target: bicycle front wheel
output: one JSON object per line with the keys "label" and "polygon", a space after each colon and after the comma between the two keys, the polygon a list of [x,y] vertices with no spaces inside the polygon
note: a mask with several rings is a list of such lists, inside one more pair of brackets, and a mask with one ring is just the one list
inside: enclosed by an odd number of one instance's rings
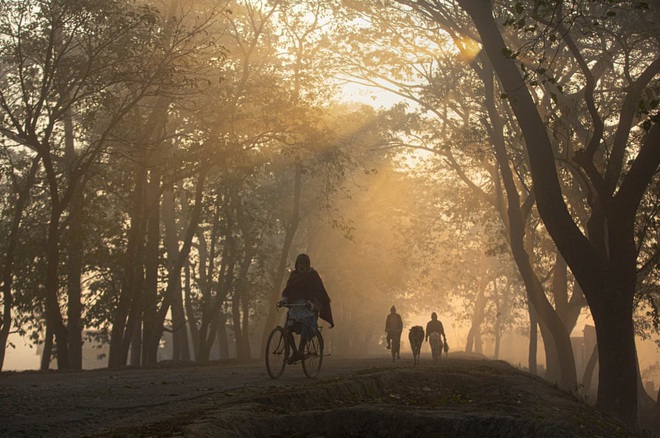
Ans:
{"label": "bicycle front wheel", "polygon": [[323,339],[320,333],[317,333],[314,337],[306,342],[304,348],[302,364],[303,370],[307,377],[312,378],[316,377],[320,371],[323,359],[323,352],[324,346]]}
{"label": "bicycle front wheel", "polygon": [[278,326],[272,330],[268,338],[266,346],[265,358],[267,371],[271,378],[276,379],[280,377],[284,371],[287,362],[289,351],[287,344],[286,335],[284,329]]}

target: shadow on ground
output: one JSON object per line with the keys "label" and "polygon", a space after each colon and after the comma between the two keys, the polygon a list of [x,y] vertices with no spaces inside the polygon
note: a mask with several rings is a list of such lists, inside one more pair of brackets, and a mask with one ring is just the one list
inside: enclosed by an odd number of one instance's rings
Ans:
{"label": "shadow on ground", "polygon": [[194,413],[188,412],[167,421],[134,430],[115,431],[111,436],[256,437],[536,437],[540,438],[595,437],[653,437],[654,433],[632,430],[616,420],[602,414],[577,398],[536,377],[520,371],[503,362],[453,359],[436,364],[416,367],[394,367],[372,368],[350,376],[293,387],[273,387],[219,401]]}

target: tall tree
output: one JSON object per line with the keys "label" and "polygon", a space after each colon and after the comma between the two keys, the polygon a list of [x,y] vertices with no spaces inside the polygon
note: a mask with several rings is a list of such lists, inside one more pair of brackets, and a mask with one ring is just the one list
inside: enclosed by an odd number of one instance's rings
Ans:
{"label": "tall tree", "polygon": [[[611,48],[628,49],[623,54],[628,61],[636,52],[634,70],[629,62],[623,71],[612,69],[611,73],[619,77],[628,85],[620,91],[621,98],[618,110],[618,124],[611,143],[603,141],[603,120],[594,104],[593,72],[583,57],[584,53],[572,40],[578,36],[574,30],[561,33],[569,52],[581,66],[581,73],[587,81],[583,103],[591,116],[592,135],[585,149],[574,157],[590,184],[590,204],[592,211],[588,238],[576,224],[564,200],[555,162],[553,144],[524,74],[512,55],[517,50],[507,46],[489,3],[476,0],[458,0],[458,4],[470,15],[481,37],[481,42],[491,61],[524,136],[538,209],[547,229],[583,290],[595,321],[598,340],[600,365],[598,403],[601,408],[616,415],[631,424],[635,422],[637,411],[637,371],[633,322],[633,301],[636,286],[637,254],[635,243],[635,221],[639,205],[660,164],[660,127],[648,118],[648,133],[635,136],[636,109],[652,79],[660,72],[660,58],[645,51],[645,47],[615,46]],[[535,9],[534,13],[547,17],[551,14],[558,18],[549,21],[559,29],[564,29],[565,12],[563,3],[551,3],[546,10]],[[609,5],[596,2],[579,11],[582,16],[607,15]],[[620,13],[644,22],[644,16],[636,11],[626,11],[624,3]],[[603,148],[607,151],[607,163],[601,167],[595,159],[604,159]],[[654,7],[646,18],[657,17],[658,10]],[[588,25],[577,20],[572,23],[577,28]],[[615,28],[615,34],[623,31],[625,27]],[[422,2],[431,9],[433,4]]]}

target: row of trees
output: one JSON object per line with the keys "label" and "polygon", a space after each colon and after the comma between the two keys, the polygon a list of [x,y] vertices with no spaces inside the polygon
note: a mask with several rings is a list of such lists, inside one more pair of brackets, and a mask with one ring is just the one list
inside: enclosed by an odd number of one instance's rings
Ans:
{"label": "row of trees", "polygon": [[356,166],[347,152],[373,136],[373,125],[356,123],[375,115],[326,105],[328,88],[319,69],[319,21],[306,19],[306,12],[284,2],[217,4],[210,8],[180,1],[139,5],[117,2],[32,1],[3,3],[1,30],[2,91],[0,95],[3,178],[3,306],[0,345],[0,364],[10,331],[17,330],[44,345],[42,368],[47,369],[53,354],[60,369],[80,369],[85,332],[109,341],[109,365],[153,363],[164,328],[171,327],[175,341],[175,359],[207,360],[217,335],[225,336],[226,318],[231,320],[239,358],[250,357],[249,335],[255,302],[272,300],[280,286],[301,218],[322,207],[347,168]]}
{"label": "row of trees", "polygon": [[[597,326],[600,366],[598,404],[632,423],[636,414],[638,369],[634,335],[657,331],[659,147],[657,120],[659,35],[653,21],[660,12],[653,5],[637,2],[520,2],[491,6],[488,2],[407,0],[372,3],[336,0],[215,2],[211,8],[192,1],[143,2],[32,0],[3,2],[0,11],[0,136],[2,175],[2,320],[0,327],[0,367],[10,333],[16,331],[43,345],[42,369],[56,356],[58,368],[80,369],[86,336],[109,344],[109,367],[155,363],[164,330],[172,330],[174,360],[209,361],[213,349],[227,358],[231,342],[239,359],[249,359],[277,318],[275,307],[291,256],[308,251],[330,290],[338,325],[333,334],[335,352],[365,351],[380,335],[386,311],[394,301],[415,312],[439,309],[470,325],[466,350],[481,351],[481,336],[488,330],[498,341],[506,330],[522,324],[529,335],[529,370],[536,373],[536,330],[540,327],[547,364],[547,378],[570,390],[590,383],[577,375],[569,336],[587,305]],[[342,80],[386,90],[406,102],[384,109],[341,104],[336,100]]]}

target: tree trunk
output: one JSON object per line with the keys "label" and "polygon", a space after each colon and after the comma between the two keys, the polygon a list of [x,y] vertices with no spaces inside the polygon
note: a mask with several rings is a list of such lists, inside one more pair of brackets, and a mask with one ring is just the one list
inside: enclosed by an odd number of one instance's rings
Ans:
{"label": "tree trunk", "polygon": [[480,328],[485,316],[485,308],[487,301],[484,290],[486,288],[480,285],[478,294],[475,303],[474,313],[471,320],[471,327],[468,334],[466,345],[466,352],[470,353],[473,351],[477,353],[483,353],[480,331]]}
{"label": "tree trunk", "polygon": [[[61,215],[61,211],[57,205],[52,205],[50,219],[48,226],[46,279],[44,287],[45,291],[46,315],[46,320],[47,326],[52,328],[52,332],[55,338],[58,369],[70,369],[68,345],[68,335],[66,325],[65,327],[59,304],[59,277],[60,245],[60,228],[59,224]],[[52,193],[52,201],[56,203],[57,195]],[[42,360],[42,366],[50,362],[46,360]]]}
{"label": "tree trunk", "polygon": [[165,229],[165,245],[167,249],[168,265],[168,275],[178,277],[173,279],[174,284],[171,299],[172,306],[173,352],[173,360],[190,360],[190,356],[185,315],[183,304],[181,282],[181,269],[178,270],[178,274],[174,270],[180,257],[179,252],[179,242],[176,223],[176,217],[174,193],[172,186],[167,186],[163,193],[163,221]]}
{"label": "tree trunk", "polygon": [[[493,329],[495,341],[495,345],[493,357],[495,360],[499,360],[501,341],[502,328],[501,320],[500,316],[502,315],[501,308],[501,301],[500,299],[501,295],[497,289],[497,283],[496,279],[493,283],[493,299],[495,306],[496,313],[495,318],[493,325]],[[510,292],[510,287],[507,287],[507,292]]]}
{"label": "tree trunk", "polygon": [[237,357],[239,359],[243,359],[245,355],[243,348],[244,347],[243,342],[241,319],[240,293],[239,293],[237,288],[235,288],[232,298],[231,306],[232,314],[232,326]]}
{"label": "tree trunk", "polygon": [[250,303],[248,298],[247,290],[242,293],[241,305],[242,303],[242,333],[243,337],[242,344],[243,342],[244,360],[251,360],[251,352],[249,324],[250,319],[249,316]]}
{"label": "tree trunk", "polygon": [[555,264],[553,268],[553,283],[552,292],[557,312],[564,324],[569,334],[573,331],[583,307],[587,304],[579,284],[575,284],[570,299],[568,296],[568,272],[567,265],[561,254],[557,250],[556,255]]}
{"label": "tree trunk", "polygon": [[83,198],[82,187],[77,187],[70,203],[68,223],[69,227],[68,240],[67,287],[68,294],[67,313],[67,324],[69,339],[69,359],[71,368],[75,370],[82,370],[82,362],[83,331],[82,322],[82,279],[84,242],[83,219],[84,202]]}
{"label": "tree trunk", "polygon": [[122,348],[129,310],[138,289],[142,275],[142,251],[144,236],[144,231],[146,227],[146,217],[145,206],[146,198],[145,193],[147,181],[146,155],[141,162],[136,163],[134,197],[131,216],[131,224],[129,229],[127,246],[124,263],[124,271],[119,299],[113,314],[108,364],[111,368],[125,366],[127,357]]}
{"label": "tree trunk", "polygon": [[[226,237],[227,241],[225,245],[226,249],[225,253],[227,262],[223,264],[222,275],[222,279],[218,286],[216,306],[217,312],[222,308],[222,303],[226,301],[232,289],[235,289],[235,272],[237,261],[236,240],[233,238]],[[232,326],[237,356],[239,345],[236,344],[237,338],[237,332],[240,333],[240,318],[236,318],[236,314],[234,311],[234,303],[232,302],[231,310],[232,322]],[[215,318],[210,332],[215,333],[220,322],[216,317],[220,314],[214,313]],[[236,304],[236,310],[239,311],[239,304]],[[237,328],[234,326],[238,324]]]}
{"label": "tree trunk", "polygon": [[[50,215],[47,230],[46,255],[46,271],[43,295],[45,300],[46,318],[47,327],[51,327],[57,346],[57,361],[59,369],[70,369],[68,343],[68,335],[60,309],[59,296],[60,241],[61,237],[60,220],[68,199],[61,199],[60,194],[59,181],[49,149],[45,146],[41,148],[39,153],[43,164],[50,197]],[[42,361],[42,366],[48,367],[50,357],[46,356]],[[69,183],[69,189],[75,189],[75,183],[72,179]],[[44,353],[48,355],[52,352],[44,349]]]}
{"label": "tree trunk", "polygon": [[584,375],[582,381],[584,396],[589,397],[592,395],[592,385],[593,375],[596,365],[598,362],[598,345],[596,344],[585,367]]}
{"label": "tree trunk", "polygon": [[[3,270],[3,282],[2,286],[3,298],[3,308],[2,319],[0,327],[0,371],[2,371],[6,350],[12,322],[12,315],[13,301],[11,277],[12,277],[12,272],[13,254],[10,259],[9,255],[5,261],[5,267]],[[10,242],[12,238],[10,234]]]}
{"label": "tree trunk", "polygon": [[227,335],[226,326],[227,319],[225,315],[222,310],[218,310],[217,323],[216,331],[217,335],[218,356],[220,360],[225,360],[229,358],[229,347],[227,339]]}
{"label": "tree trunk", "polygon": [[199,353],[195,360],[200,363],[205,363],[209,361],[212,347],[215,340],[216,333],[213,329],[215,328],[215,321],[208,317],[203,317],[198,336],[198,349]]}
{"label": "tree trunk", "polygon": [[[598,306],[591,306],[596,329],[598,344],[599,377],[597,405],[602,408],[606,407],[613,412],[629,411],[630,406],[623,405],[627,400],[626,394],[633,392],[635,396],[632,405],[636,416],[637,403],[635,361],[635,342],[630,342],[630,338],[634,339],[634,332],[632,316],[632,299],[629,303],[624,297],[617,300],[613,299],[612,305],[629,309],[627,313],[608,308],[602,309]],[[632,374],[626,374],[621,371],[632,367]],[[613,392],[611,388],[619,388],[620,393]]]}
{"label": "tree trunk", "polygon": [[[637,375],[638,407],[640,414],[643,412],[648,412],[654,409],[656,403],[652,396],[648,393],[644,387],[644,383],[642,379],[641,371],[639,365],[639,360],[637,357]],[[660,421],[660,417],[656,420]]]}
{"label": "tree trunk", "polygon": [[[84,208],[84,196],[82,184],[74,186],[69,206],[67,250],[68,254],[67,269],[67,320],[69,351],[69,360],[71,368],[75,370],[82,370],[82,349],[83,341],[82,330],[82,279],[84,244],[83,214]],[[69,181],[74,181],[71,172],[74,167],[78,157],[74,147],[74,131],[72,119],[72,111],[69,107],[65,112],[64,120],[65,142],[65,155],[69,165]]]}
{"label": "tree trunk", "polygon": [[[561,361],[557,350],[558,348],[551,330],[550,330],[545,322],[539,318],[538,324],[541,334],[545,355],[545,379],[553,383],[557,383],[561,381],[562,376]],[[572,368],[575,368],[574,363]],[[576,373],[576,380],[577,378],[577,371]]]}
{"label": "tree trunk", "polygon": [[251,265],[254,253],[253,248],[248,241],[244,241],[245,245],[244,253],[236,279],[235,296],[238,300],[234,299],[232,306],[236,305],[240,311],[237,319],[234,320],[234,324],[240,324],[240,330],[235,334],[237,345],[237,354],[239,359],[245,360],[249,360],[251,357],[249,337],[249,308],[248,285],[248,272]]}
{"label": "tree trunk", "polygon": [[528,308],[530,320],[530,336],[529,343],[528,362],[529,372],[534,375],[538,375],[537,350],[538,352],[538,320],[536,312],[532,303],[528,299]]}
{"label": "tree trunk", "polygon": [[[159,301],[158,293],[160,258],[160,248],[161,238],[160,229],[161,217],[160,213],[161,187],[161,175],[157,169],[152,169],[147,187],[145,202],[150,206],[146,214],[146,238],[144,254],[144,284],[142,288],[142,296],[141,309],[142,313],[140,339],[141,348],[140,361],[136,366],[145,363],[148,352],[148,343],[143,341],[156,330],[158,305]],[[136,335],[135,340],[138,340]]]}
{"label": "tree trunk", "polygon": [[132,335],[130,351],[129,356],[129,364],[132,366],[137,367],[141,366],[142,344],[142,322],[139,318],[134,320],[134,326],[132,331]]}
{"label": "tree trunk", "polygon": [[186,263],[184,270],[184,301],[187,317],[188,325],[190,332],[192,341],[193,355],[195,361],[199,361],[199,337],[198,322],[193,307],[191,289],[191,280],[190,263]]}
{"label": "tree trunk", "polygon": [[499,317],[495,323],[494,331],[495,345],[493,357],[495,360],[499,360],[501,341],[501,333],[499,321]]}
{"label": "tree trunk", "polygon": [[212,321],[218,315],[213,315],[215,307],[215,301],[213,297],[211,282],[213,277],[215,253],[215,243],[218,232],[219,224],[219,217],[217,201],[210,235],[210,248],[203,230],[198,230],[198,264],[199,268],[198,283],[201,295],[200,305],[201,309],[201,318],[199,328],[193,342],[197,345],[196,361],[201,363],[209,361],[211,347],[209,344],[209,328]]}
{"label": "tree trunk", "polygon": [[[159,167],[152,165],[152,169],[148,173],[149,180],[146,184],[146,189],[144,193],[144,209],[141,252],[139,258],[141,265],[139,274],[136,278],[135,293],[131,301],[126,324],[126,331],[122,345],[122,350],[126,355],[133,339],[142,343],[142,364],[155,363],[156,357],[152,358],[154,362],[149,362],[147,358],[150,352],[148,339],[158,330],[159,318],[157,311],[158,305],[158,278],[160,234],[160,210],[161,196],[160,191],[162,175]],[[150,268],[151,281],[149,293],[145,292],[146,268]],[[150,162],[158,162],[158,152],[151,157]],[[133,331],[142,328],[141,340]],[[145,318],[150,324],[144,324]]]}
{"label": "tree trunk", "polygon": [[42,353],[40,369],[44,371],[49,369],[50,361],[52,356],[53,344],[53,329],[47,325],[46,330],[43,347],[43,351]]}

